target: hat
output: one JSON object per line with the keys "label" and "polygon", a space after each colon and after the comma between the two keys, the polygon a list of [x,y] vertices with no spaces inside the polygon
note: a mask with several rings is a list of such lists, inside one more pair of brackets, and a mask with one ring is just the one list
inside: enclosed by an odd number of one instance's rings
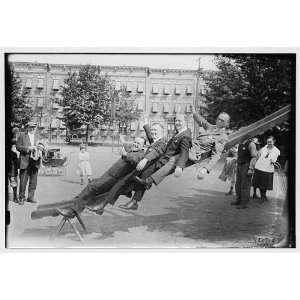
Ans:
{"label": "hat", "polygon": [[26,126],[27,127],[35,127],[38,125],[34,122],[28,122]]}
{"label": "hat", "polygon": [[261,144],[258,139],[259,138],[254,137],[252,140],[254,143],[259,145],[260,144]]}

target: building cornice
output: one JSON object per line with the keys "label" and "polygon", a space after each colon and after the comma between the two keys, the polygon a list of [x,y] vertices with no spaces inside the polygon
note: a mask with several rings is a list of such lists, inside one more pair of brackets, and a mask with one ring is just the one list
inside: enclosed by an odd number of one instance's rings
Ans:
{"label": "building cornice", "polygon": [[[195,75],[197,74],[197,70],[187,69],[181,69],[159,68],[154,68],[138,66],[124,66],[102,65],[97,65],[93,64],[92,66],[95,66],[99,68],[101,72],[110,71],[116,72],[119,71],[130,71],[128,72],[141,71],[147,73],[147,72],[152,73],[156,73],[167,74],[165,73],[190,74]],[[32,68],[37,67],[42,67],[47,68],[47,66],[49,66],[49,70],[54,69],[62,69],[66,71],[68,71],[71,69],[77,69],[88,64],[53,64],[33,62],[11,62],[9,63],[15,66],[22,67],[30,66],[28,67]]]}

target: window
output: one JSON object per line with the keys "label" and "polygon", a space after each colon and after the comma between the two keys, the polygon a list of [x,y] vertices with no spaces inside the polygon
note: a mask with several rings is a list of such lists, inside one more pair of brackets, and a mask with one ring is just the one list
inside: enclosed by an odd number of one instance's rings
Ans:
{"label": "window", "polygon": [[180,105],[181,104],[175,104],[175,113],[180,113],[180,107],[181,109]]}
{"label": "window", "polygon": [[27,89],[31,89],[32,88],[32,84],[31,79],[27,79],[26,82],[25,86]]}
{"label": "window", "polygon": [[59,109],[59,105],[57,103],[53,103],[52,108],[54,110],[55,110]]}
{"label": "window", "polygon": [[158,94],[159,92],[159,88],[157,84],[153,84],[155,85],[152,85],[152,94]]}
{"label": "window", "polygon": [[165,86],[164,89],[164,95],[169,95],[170,93],[170,87],[169,86]]}
{"label": "window", "polygon": [[191,86],[187,86],[186,89],[186,95],[191,95],[192,93],[192,87]]}
{"label": "window", "polygon": [[37,103],[37,107],[42,108],[43,106],[43,99],[41,98],[39,99],[38,99]]}
{"label": "window", "polygon": [[126,87],[126,91],[131,93],[133,91],[132,84],[133,83],[127,83]]}
{"label": "window", "polygon": [[153,103],[152,106],[152,111],[153,113],[157,113],[158,111],[158,103]]}
{"label": "window", "polygon": [[43,89],[44,85],[44,80],[42,79],[38,79],[37,89],[38,88],[39,89]]}
{"label": "window", "polygon": [[170,120],[171,121],[168,121],[167,129],[167,133],[168,137],[169,138],[175,134],[175,126],[174,121]]}
{"label": "window", "polygon": [[177,85],[176,84],[175,91],[175,95],[180,95],[182,91],[181,90],[181,86]]}
{"label": "window", "polygon": [[144,91],[144,87],[143,83],[138,83],[137,92],[139,93],[143,93]]}
{"label": "window", "polygon": [[138,102],[137,106],[137,110],[141,112],[142,110],[143,112],[143,104],[140,102]]}
{"label": "window", "polygon": [[137,123],[135,122],[131,122],[130,126],[130,130],[135,131],[137,128]]}
{"label": "window", "polygon": [[55,90],[59,90],[59,85],[60,87],[59,80],[55,79],[53,81],[53,85],[52,89]]}
{"label": "window", "polygon": [[170,108],[168,103],[164,103],[163,108],[163,112],[165,113],[169,113],[170,112]]}
{"label": "window", "polygon": [[187,104],[186,107],[186,111],[187,113],[191,113],[192,112],[191,108],[191,104]]}

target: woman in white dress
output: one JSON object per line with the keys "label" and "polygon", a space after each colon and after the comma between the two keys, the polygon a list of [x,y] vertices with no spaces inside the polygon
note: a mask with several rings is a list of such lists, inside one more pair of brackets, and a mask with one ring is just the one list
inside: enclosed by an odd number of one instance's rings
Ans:
{"label": "woman in white dress", "polygon": [[81,179],[81,183],[83,186],[84,182],[84,177],[86,176],[89,182],[91,181],[92,171],[90,163],[90,155],[88,151],[86,150],[86,146],[83,144],[81,144],[80,147],[80,151],[78,156],[79,160],[79,165],[78,163],[79,170],[79,174]]}
{"label": "woman in white dress", "polygon": [[273,186],[274,166],[280,153],[279,149],[274,145],[275,141],[274,136],[269,136],[267,139],[267,145],[260,149],[258,155],[258,159],[255,166],[252,185],[260,189],[261,197],[261,201],[267,201],[266,192],[268,190],[273,190]]}

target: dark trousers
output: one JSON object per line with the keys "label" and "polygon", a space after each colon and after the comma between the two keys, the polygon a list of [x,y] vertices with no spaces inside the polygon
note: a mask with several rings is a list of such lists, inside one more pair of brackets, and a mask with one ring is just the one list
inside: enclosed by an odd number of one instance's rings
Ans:
{"label": "dark trousers", "polygon": [[20,180],[19,197],[24,199],[25,198],[25,194],[28,181],[29,179],[28,194],[28,198],[32,200],[34,199],[34,194],[37,186],[38,168],[37,168],[34,166],[29,165],[28,168],[24,169],[20,169],[20,173],[19,176]]}
{"label": "dark trousers", "polygon": [[106,173],[99,178],[97,178],[93,180],[76,196],[74,200],[76,200],[76,209],[81,209],[88,203],[91,205],[95,204],[97,200],[97,196],[108,192],[117,181],[118,179]]}
{"label": "dark trousers", "polygon": [[236,181],[235,187],[236,191],[236,202],[242,205],[246,205],[249,201],[250,197],[251,179],[251,175],[248,175],[249,165],[249,163],[246,163],[242,164],[238,164],[237,166]]}

